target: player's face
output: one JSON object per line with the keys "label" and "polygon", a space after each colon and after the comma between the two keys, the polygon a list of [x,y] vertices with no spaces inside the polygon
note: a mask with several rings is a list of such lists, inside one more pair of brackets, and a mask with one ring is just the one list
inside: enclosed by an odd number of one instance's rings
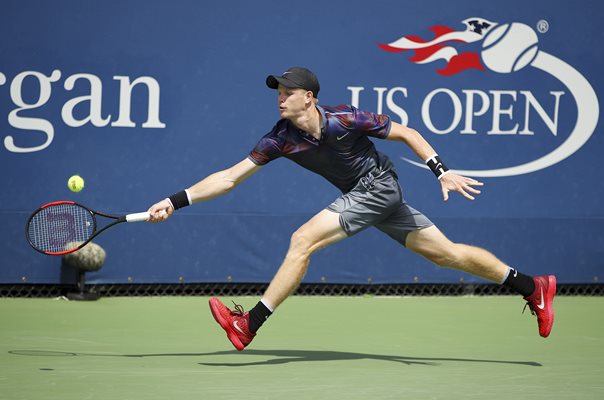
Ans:
{"label": "player's face", "polygon": [[289,88],[279,85],[278,90],[278,104],[281,117],[286,119],[293,118],[302,114],[306,109],[307,97],[306,95],[308,91],[298,88]]}

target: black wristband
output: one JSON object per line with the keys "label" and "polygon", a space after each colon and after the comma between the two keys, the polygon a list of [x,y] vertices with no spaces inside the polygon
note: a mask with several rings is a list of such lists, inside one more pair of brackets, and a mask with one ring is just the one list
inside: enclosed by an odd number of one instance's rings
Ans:
{"label": "black wristband", "polygon": [[440,158],[436,153],[435,155],[425,161],[426,164],[435,175],[438,179],[441,179],[449,170],[444,164]]}
{"label": "black wristband", "polygon": [[170,196],[169,199],[173,206],[175,211],[176,210],[190,205],[188,197],[186,191],[183,190]]}

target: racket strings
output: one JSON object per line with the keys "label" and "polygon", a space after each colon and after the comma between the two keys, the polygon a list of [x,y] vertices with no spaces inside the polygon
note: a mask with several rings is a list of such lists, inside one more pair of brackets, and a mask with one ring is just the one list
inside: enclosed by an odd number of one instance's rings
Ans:
{"label": "racket strings", "polygon": [[78,246],[73,242],[83,242],[89,239],[94,232],[95,228],[95,220],[93,215],[86,209],[75,204],[57,204],[42,209],[35,214],[31,219],[28,226],[28,234],[31,244],[39,250],[52,253],[65,251]]}

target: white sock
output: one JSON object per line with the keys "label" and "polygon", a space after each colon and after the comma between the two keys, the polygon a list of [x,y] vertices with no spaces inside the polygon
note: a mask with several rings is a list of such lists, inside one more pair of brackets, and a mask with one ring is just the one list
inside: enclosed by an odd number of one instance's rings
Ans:
{"label": "white sock", "polygon": [[260,300],[268,310],[272,313],[274,312],[274,307],[271,306],[266,299],[263,298]]}
{"label": "white sock", "polygon": [[512,270],[512,268],[508,266],[507,265],[507,270],[505,274],[504,275],[503,279],[501,280],[500,284],[503,284],[505,282],[509,275],[511,270]]}

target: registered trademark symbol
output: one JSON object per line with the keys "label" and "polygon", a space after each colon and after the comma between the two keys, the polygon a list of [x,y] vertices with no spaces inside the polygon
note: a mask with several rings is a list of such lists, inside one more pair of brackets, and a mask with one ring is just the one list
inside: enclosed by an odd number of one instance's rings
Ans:
{"label": "registered trademark symbol", "polygon": [[537,22],[537,30],[541,33],[546,33],[549,29],[549,24],[547,21],[547,20],[542,19]]}

